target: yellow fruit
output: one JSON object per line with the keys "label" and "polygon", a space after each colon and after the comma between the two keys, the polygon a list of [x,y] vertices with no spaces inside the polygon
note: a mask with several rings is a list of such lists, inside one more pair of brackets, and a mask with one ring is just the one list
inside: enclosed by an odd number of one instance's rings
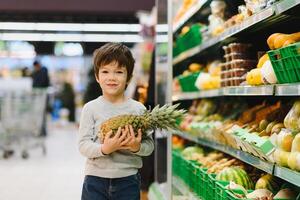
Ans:
{"label": "yellow fruit", "polygon": [[263,55],[259,60],[258,65],[257,63],[257,68],[261,68],[266,61],[269,60],[269,57],[267,53]]}
{"label": "yellow fruit", "polygon": [[257,69],[253,69],[247,74],[246,79],[247,83],[250,85],[259,85],[263,84],[263,83],[262,79],[263,81],[261,70],[260,68],[255,68]]}
{"label": "yellow fruit", "polygon": [[275,33],[271,35],[270,35],[267,40],[267,43],[270,49],[274,49],[274,41],[276,37],[282,34],[283,33]]}
{"label": "yellow fruit", "polygon": [[201,67],[202,69],[202,65],[197,63],[193,63],[189,65],[189,71],[193,72],[197,72],[200,71]]}
{"label": "yellow fruit", "polygon": [[300,171],[300,153],[298,152],[292,152],[289,156],[288,160],[288,164],[289,168],[293,169],[294,170]]}
{"label": "yellow fruit", "polygon": [[[277,143],[278,147],[284,151],[290,152],[292,147],[293,137],[292,133],[289,131],[287,131],[283,129],[278,135],[277,138]],[[274,128],[276,125],[273,127]]]}
{"label": "yellow fruit", "polygon": [[300,134],[298,133],[295,137],[292,143],[292,147],[291,151],[294,152],[300,152]]}
{"label": "yellow fruit", "polygon": [[187,33],[190,29],[190,27],[188,26],[184,26],[182,29],[180,34],[183,35]]}
{"label": "yellow fruit", "polygon": [[277,164],[281,166],[286,167],[288,166],[288,159],[290,154],[291,154],[290,152],[286,152],[282,150],[278,149],[276,149],[274,153],[274,160]]}

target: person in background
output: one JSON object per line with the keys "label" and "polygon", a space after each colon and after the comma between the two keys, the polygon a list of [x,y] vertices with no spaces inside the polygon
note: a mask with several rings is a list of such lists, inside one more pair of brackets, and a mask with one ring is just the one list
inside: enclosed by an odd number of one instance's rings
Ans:
{"label": "person in background", "polygon": [[[31,76],[32,76],[32,84],[33,88],[48,89],[46,88],[50,86],[50,79],[49,81],[48,71],[46,67],[41,66],[41,65],[38,61],[34,61],[33,64],[34,69]],[[43,115],[43,120],[41,129],[40,136],[46,136],[47,134],[46,116],[47,112],[48,102],[48,95],[46,101],[46,106],[45,111]]]}
{"label": "person in background", "polygon": [[60,99],[62,103],[62,107],[68,109],[69,113],[69,121],[71,122],[75,122],[75,93],[72,85],[69,83],[65,81],[63,84],[63,88],[62,89],[58,95],[58,99]]}
{"label": "person in background", "polygon": [[42,66],[41,65],[38,61],[34,61],[33,65],[34,67],[34,69],[32,75],[33,83],[32,83],[33,88],[46,88],[50,86],[49,76],[48,75],[48,71],[46,67]]}
{"label": "person in background", "polygon": [[21,69],[22,77],[30,77],[31,75],[28,67],[24,66],[26,67],[24,67]]}

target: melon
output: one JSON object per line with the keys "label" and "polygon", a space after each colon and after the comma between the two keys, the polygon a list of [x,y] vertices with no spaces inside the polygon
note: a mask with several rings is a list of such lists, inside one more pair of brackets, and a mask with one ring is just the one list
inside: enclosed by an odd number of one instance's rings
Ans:
{"label": "melon", "polygon": [[273,193],[275,193],[280,190],[280,185],[275,177],[269,174],[267,174],[265,175],[258,179],[258,180],[255,186],[255,189],[267,189]]}
{"label": "melon", "polygon": [[248,175],[246,171],[245,171],[239,167],[229,167],[224,169],[216,176],[216,180],[225,181],[231,181],[237,184],[242,186],[246,189],[252,189],[254,188],[254,184],[251,179]]}
{"label": "melon", "polygon": [[188,146],[190,147],[186,147],[182,152],[182,156],[187,159],[191,159],[194,154],[203,154],[203,149],[197,146]]}

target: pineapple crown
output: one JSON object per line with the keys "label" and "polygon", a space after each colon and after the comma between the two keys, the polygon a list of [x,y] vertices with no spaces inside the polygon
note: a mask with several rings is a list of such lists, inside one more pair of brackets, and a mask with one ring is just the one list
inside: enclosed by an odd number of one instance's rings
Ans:
{"label": "pineapple crown", "polygon": [[178,128],[177,121],[178,120],[182,119],[187,111],[183,109],[178,110],[176,109],[181,104],[169,105],[167,104],[161,107],[160,106],[160,105],[155,106],[152,110],[146,110],[142,116],[143,116],[149,127],[153,129],[157,128],[164,129],[171,128],[176,129]]}

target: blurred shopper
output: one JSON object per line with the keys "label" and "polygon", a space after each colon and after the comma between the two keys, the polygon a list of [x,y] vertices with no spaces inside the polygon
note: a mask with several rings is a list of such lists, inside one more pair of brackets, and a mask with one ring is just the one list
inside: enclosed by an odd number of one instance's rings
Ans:
{"label": "blurred shopper", "polygon": [[[136,134],[131,125],[125,127],[119,128],[115,135],[112,136],[112,132],[107,133],[105,138],[97,138],[97,134],[99,130],[99,126],[108,119],[115,116],[123,114],[142,114],[146,108],[141,103],[129,98],[125,97],[124,92],[132,76],[135,61],[128,47],[117,43],[108,43],[95,51],[94,56],[94,67],[96,79],[103,91],[103,95],[85,104],[83,108],[80,122],[79,135],[79,150],[87,159],[85,171],[85,177],[82,192],[81,200],[140,200],[140,175],[137,170],[142,167],[142,157],[150,155],[153,151],[154,145],[151,133],[142,138],[142,133],[140,129]],[[104,140],[101,145],[100,139]]]}
{"label": "blurred shopper", "polygon": [[32,74],[33,83],[33,87],[36,88],[46,88],[50,86],[49,76],[48,75],[48,71],[46,67],[42,66],[41,65],[38,61],[34,61],[33,66],[34,66],[34,70]]}
{"label": "blurred shopper", "polygon": [[30,71],[28,67],[24,67],[21,69],[22,77],[30,77],[31,76]]}
{"label": "blurred shopper", "polygon": [[69,121],[71,122],[75,122],[75,94],[73,88],[73,87],[70,83],[66,82],[63,83],[63,87],[62,89],[58,95],[58,99],[60,99],[62,103],[62,107],[68,109],[69,113]]}
{"label": "blurred shopper", "polygon": [[[32,74],[32,78],[33,82],[32,84],[33,88],[48,89],[46,88],[50,86],[50,83],[47,68],[42,66],[41,65],[38,61],[34,61],[33,65],[34,67],[34,69]],[[40,134],[42,136],[46,136],[47,134],[46,116],[47,112],[48,100],[48,96],[47,98],[45,111],[43,115],[43,119],[42,126]]]}

